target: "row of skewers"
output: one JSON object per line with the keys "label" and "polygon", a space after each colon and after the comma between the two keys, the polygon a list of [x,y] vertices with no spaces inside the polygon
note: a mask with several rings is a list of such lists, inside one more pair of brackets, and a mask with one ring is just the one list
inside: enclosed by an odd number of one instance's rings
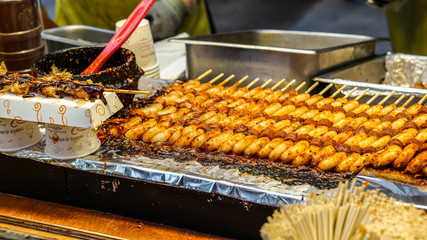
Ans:
{"label": "row of skewers", "polygon": [[100,139],[106,136],[123,137],[132,140],[141,140],[146,143],[157,144],[172,144],[176,146],[197,149],[208,152],[217,152],[261,158],[297,165],[308,165],[324,171],[345,172],[357,172],[367,165],[376,168],[389,167],[402,170],[417,175],[427,176],[427,107],[422,106],[427,94],[417,103],[407,107],[414,97],[410,97],[398,108],[398,104],[406,97],[402,95],[394,104],[382,106],[394,93],[389,94],[376,105],[369,106],[379,95],[378,93],[363,105],[357,101],[369,91],[369,88],[353,100],[348,99],[357,88],[353,89],[342,98],[334,98],[347,86],[343,86],[329,97],[322,97],[333,85],[330,84],[318,94],[310,95],[316,84],[303,93],[298,93],[305,83],[298,86],[294,89],[287,91],[296,81],[292,81],[280,90],[276,90],[285,80],[279,82],[270,88],[265,88],[272,80],[267,81],[262,86],[249,89],[260,79],[256,79],[243,88],[238,87],[248,78],[242,78],[229,88],[223,86],[235,76],[229,77],[217,85],[212,85],[224,75],[220,74],[206,83],[200,83],[201,79],[208,75],[209,71],[196,79],[180,84],[174,84],[167,88],[165,94],[156,98],[152,104],[142,108],[130,110],[128,118],[110,120],[113,125],[108,131],[100,134]]}

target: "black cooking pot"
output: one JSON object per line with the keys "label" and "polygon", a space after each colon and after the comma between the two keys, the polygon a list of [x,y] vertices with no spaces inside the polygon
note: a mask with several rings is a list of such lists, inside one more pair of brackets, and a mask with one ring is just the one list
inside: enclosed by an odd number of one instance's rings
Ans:
{"label": "black cooking pot", "polygon": [[[81,47],[70,48],[49,53],[38,58],[34,63],[32,67],[33,73],[36,76],[42,76],[50,73],[53,65],[54,65],[61,71],[65,70],[73,75],[74,80],[91,80],[95,83],[102,83],[106,88],[123,89],[133,90],[137,89],[139,79],[144,73],[142,69],[137,65],[135,55],[129,50],[121,48],[114,53],[103,66],[99,72],[92,74],[80,75],[96,58],[104,48],[103,46],[87,46]],[[132,102],[134,95],[128,94],[118,94],[119,98],[125,106]]]}

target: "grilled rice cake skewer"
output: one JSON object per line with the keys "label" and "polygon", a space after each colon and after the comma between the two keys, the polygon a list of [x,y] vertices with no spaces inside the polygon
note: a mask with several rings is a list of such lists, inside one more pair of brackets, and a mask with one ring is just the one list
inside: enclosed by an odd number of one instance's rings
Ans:
{"label": "grilled rice cake skewer", "polygon": [[96,84],[91,84],[90,82],[82,81],[76,81],[69,78],[65,78],[57,77],[50,79],[48,75],[41,78],[34,78],[33,76],[26,74],[16,74],[4,75],[0,76],[0,92],[10,92],[19,95],[27,95],[33,92],[37,92],[47,97],[61,98],[67,96],[89,100],[100,99],[104,100],[103,96],[104,88],[102,85]]}

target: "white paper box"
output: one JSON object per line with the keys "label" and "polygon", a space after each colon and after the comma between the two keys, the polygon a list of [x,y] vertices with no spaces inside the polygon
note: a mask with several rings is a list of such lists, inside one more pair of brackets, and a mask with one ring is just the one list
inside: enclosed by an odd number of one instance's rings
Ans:
{"label": "white paper box", "polygon": [[123,107],[123,105],[115,93],[111,92],[105,92],[104,94],[107,104],[98,99],[94,101],[88,101],[81,99],[74,99],[67,97],[61,99],[57,98],[47,98],[41,95],[34,97],[22,98],[24,97],[6,92],[0,94],[0,117],[2,118],[17,119],[27,121],[40,122],[66,126],[69,126],[85,128],[95,128]]}

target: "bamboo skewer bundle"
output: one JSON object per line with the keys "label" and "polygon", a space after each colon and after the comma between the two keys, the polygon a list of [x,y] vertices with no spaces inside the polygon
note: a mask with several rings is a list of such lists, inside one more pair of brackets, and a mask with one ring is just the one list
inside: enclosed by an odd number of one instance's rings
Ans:
{"label": "bamboo skewer bundle", "polygon": [[263,225],[260,231],[262,239],[268,240],[283,239],[290,240],[337,240],[341,239],[364,240],[376,239],[380,240],[385,239],[427,239],[427,231],[425,231],[425,224],[427,221],[427,213],[410,205],[406,205],[384,195],[372,190],[367,191],[364,186],[356,187],[354,180],[352,183],[340,183],[337,189],[327,191],[318,195],[313,192],[308,196],[304,204],[293,204],[289,206],[283,206],[274,212],[272,216],[268,218],[268,222]]}

